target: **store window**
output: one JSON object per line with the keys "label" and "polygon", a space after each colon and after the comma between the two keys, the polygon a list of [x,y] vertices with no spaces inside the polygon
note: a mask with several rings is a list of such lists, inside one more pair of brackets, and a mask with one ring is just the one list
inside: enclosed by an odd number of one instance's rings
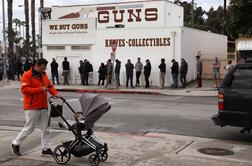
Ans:
{"label": "store window", "polygon": [[64,51],[65,50],[65,46],[47,46],[47,50],[50,51],[57,51],[61,50]]}
{"label": "store window", "polygon": [[79,46],[75,45],[77,46],[71,46],[71,50],[74,51],[87,50],[88,50],[92,47],[88,46],[85,46],[81,45],[83,46]]}

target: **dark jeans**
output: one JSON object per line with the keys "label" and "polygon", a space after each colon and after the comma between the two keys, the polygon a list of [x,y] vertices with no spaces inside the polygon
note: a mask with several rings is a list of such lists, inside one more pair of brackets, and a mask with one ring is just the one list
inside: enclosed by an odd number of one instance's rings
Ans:
{"label": "dark jeans", "polygon": [[12,81],[16,80],[14,78],[14,74],[11,70],[7,70],[7,79],[10,80],[14,80]]}
{"label": "dark jeans", "polygon": [[145,75],[145,79],[146,85],[145,86],[146,88],[150,87],[149,80],[149,76],[151,75]]}
{"label": "dark jeans", "polygon": [[80,75],[81,84],[84,85],[84,78],[82,73],[79,73]]}
{"label": "dark jeans", "polygon": [[88,85],[88,81],[89,73],[88,72],[84,72],[83,75],[84,85]]}
{"label": "dark jeans", "polygon": [[127,74],[126,77],[126,87],[128,87],[128,84],[130,80],[130,84],[132,88],[133,86],[133,74]]}
{"label": "dark jeans", "polygon": [[68,79],[69,71],[63,71],[64,83],[64,85],[69,85]]}
{"label": "dark jeans", "polygon": [[183,87],[184,89],[186,86],[186,74],[181,74],[180,76],[180,80]]}
{"label": "dark jeans", "polygon": [[61,84],[59,82],[58,73],[57,72],[53,72],[51,73],[52,77],[52,82],[54,86],[55,84],[55,77],[58,85]]}
{"label": "dark jeans", "polygon": [[3,78],[3,73],[0,73],[0,82]]}
{"label": "dark jeans", "polygon": [[19,81],[20,81],[20,77],[22,76],[22,73],[18,73],[16,74]]}
{"label": "dark jeans", "polygon": [[197,79],[198,87],[202,87],[202,78],[201,74],[197,74]]}
{"label": "dark jeans", "polygon": [[115,76],[116,86],[120,86],[120,74],[119,73],[115,73]]}
{"label": "dark jeans", "polygon": [[102,79],[99,79],[98,84],[99,86],[100,84],[101,82],[101,85],[104,85],[105,79],[106,78]]}
{"label": "dark jeans", "polygon": [[107,85],[112,83],[112,73],[110,73],[106,75],[106,88],[107,86]]}
{"label": "dark jeans", "polygon": [[172,73],[172,77],[173,83],[172,87],[175,88],[179,87],[178,86],[178,74],[174,73]]}
{"label": "dark jeans", "polygon": [[136,86],[140,86],[140,82],[139,79],[141,75],[141,71],[137,71],[136,74]]}

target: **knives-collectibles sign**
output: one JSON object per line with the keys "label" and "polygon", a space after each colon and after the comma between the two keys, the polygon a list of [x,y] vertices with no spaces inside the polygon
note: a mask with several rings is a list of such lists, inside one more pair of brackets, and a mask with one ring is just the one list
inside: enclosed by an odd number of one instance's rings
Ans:
{"label": "knives-collectibles sign", "polygon": [[43,29],[42,27],[43,33],[43,44],[58,44],[60,40],[61,45],[62,44],[95,44],[95,33],[96,29],[95,24],[96,20],[94,19],[63,19],[61,20],[57,20],[43,21]]}

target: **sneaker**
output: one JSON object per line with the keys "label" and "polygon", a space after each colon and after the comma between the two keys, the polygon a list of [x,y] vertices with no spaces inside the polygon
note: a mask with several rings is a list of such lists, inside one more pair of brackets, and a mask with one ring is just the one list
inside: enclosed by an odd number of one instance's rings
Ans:
{"label": "sneaker", "polygon": [[53,156],[54,154],[50,148],[49,149],[43,150],[42,151],[42,155],[49,155]]}
{"label": "sneaker", "polygon": [[12,144],[11,145],[12,154],[17,156],[21,156],[20,149],[19,151],[20,147],[21,146]]}

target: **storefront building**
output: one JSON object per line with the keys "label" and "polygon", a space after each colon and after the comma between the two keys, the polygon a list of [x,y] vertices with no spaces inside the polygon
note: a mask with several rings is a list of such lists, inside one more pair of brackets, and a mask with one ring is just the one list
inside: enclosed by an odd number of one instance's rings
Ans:
{"label": "storefront building", "polygon": [[[106,63],[107,60],[111,58],[111,44],[115,39],[117,42],[117,48],[115,54],[115,59],[119,59],[122,63],[121,70],[121,80],[124,85],[126,80],[125,69],[125,64],[129,58],[134,65],[139,57],[145,66],[145,60],[149,59],[152,65],[152,70],[150,78],[152,86],[159,86],[159,66],[161,58],[165,58],[167,67],[166,86],[171,85],[171,78],[170,74],[171,60],[174,59],[180,63],[180,59],[183,58],[187,61],[189,68],[187,77],[189,81],[196,78],[195,66],[196,64],[195,56],[200,52],[203,58],[207,59],[217,57],[221,59],[226,59],[227,49],[227,37],[225,36],[212,33],[189,28],[183,27],[183,8],[170,2],[163,0],[158,0],[154,1],[142,1],[118,3],[113,3],[89,5],[61,6],[53,6],[51,19],[43,21],[42,26],[43,56],[50,62],[55,57],[60,66],[65,56],[69,59],[71,69],[70,82],[80,84],[80,77],[78,72],[79,60],[87,59],[93,66],[94,71],[92,76],[94,85],[98,82],[98,70],[101,63]],[[143,74],[140,83],[145,84]]]}

